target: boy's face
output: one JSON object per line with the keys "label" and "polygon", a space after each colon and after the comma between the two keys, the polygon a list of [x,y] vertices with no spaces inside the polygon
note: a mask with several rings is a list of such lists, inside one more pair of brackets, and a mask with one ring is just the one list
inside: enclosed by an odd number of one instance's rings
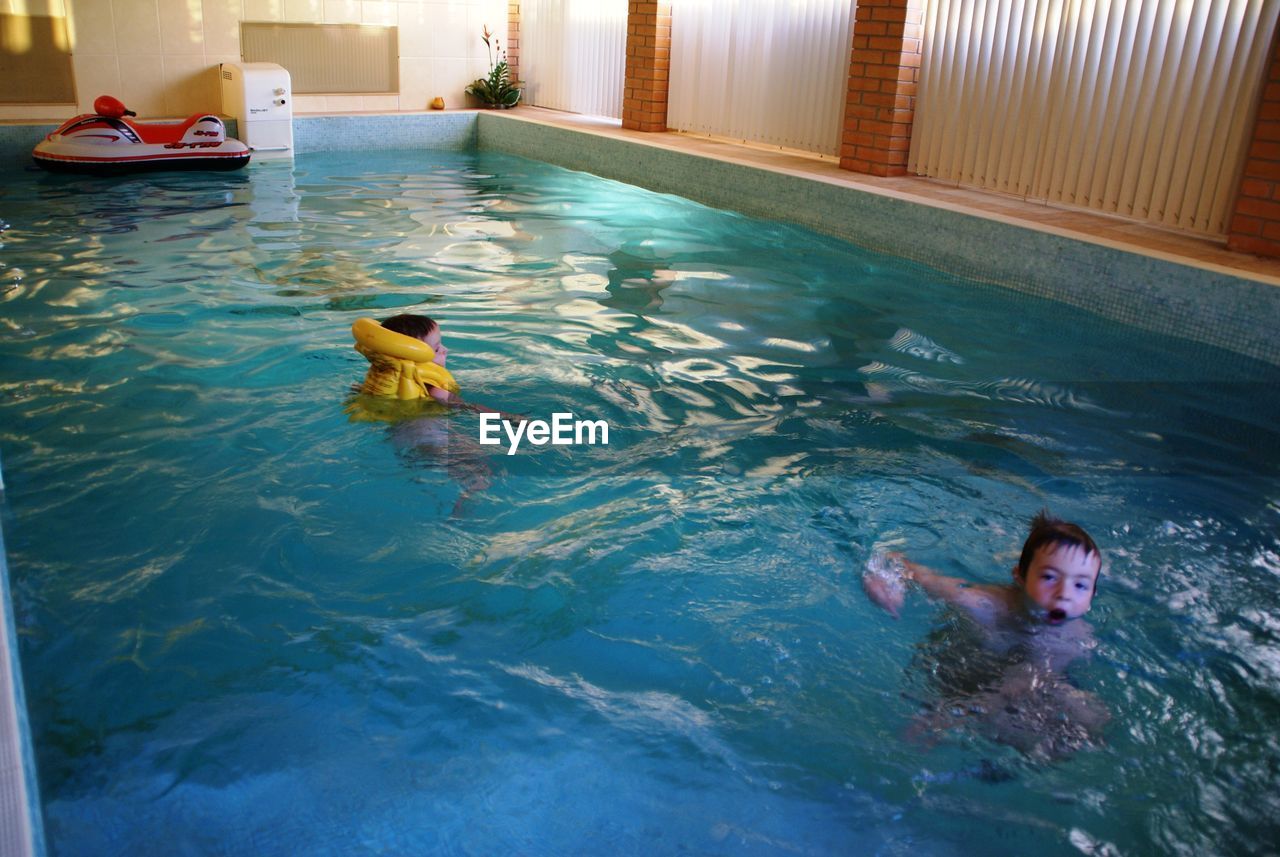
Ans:
{"label": "boy's face", "polygon": [[433,362],[442,366],[446,365],[448,350],[442,343],[442,334],[438,325],[422,340],[434,350],[434,357]]}
{"label": "boy's face", "polygon": [[1045,620],[1050,624],[1058,624],[1082,616],[1090,609],[1101,564],[1100,557],[1095,553],[1086,553],[1082,547],[1062,544],[1049,544],[1039,549],[1034,556],[1024,577],[1017,577],[1028,599],[1045,612]]}

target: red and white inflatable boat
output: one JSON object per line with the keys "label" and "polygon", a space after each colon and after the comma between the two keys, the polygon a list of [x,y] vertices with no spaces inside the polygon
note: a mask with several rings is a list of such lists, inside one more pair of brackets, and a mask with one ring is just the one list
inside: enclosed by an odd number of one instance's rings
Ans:
{"label": "red and white inflatable boat", "polygon": [[36,164],[47,170],[107,174],[155,169],[233,170],[249,163],[251,152],[242,141],[227,137],[224,123],[212,114],[196,114],[182,121],[136,122],[128,118],[136,115],[112,96],[100,96],[94,103],[95,114],[82,114],[66,122],[36,145],[32,154]]}

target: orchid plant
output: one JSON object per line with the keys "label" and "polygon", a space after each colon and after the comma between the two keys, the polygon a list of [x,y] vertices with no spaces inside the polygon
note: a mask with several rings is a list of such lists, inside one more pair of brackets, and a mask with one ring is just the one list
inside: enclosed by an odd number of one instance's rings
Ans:
{"label": "orchid plant", "polygon": [[[521,98],[521,90],[512,84],[510,77],[510,71],[506,58],[498,41],[485,25],[482,29],[482,38],[489,53],[490,74],[485,78],[478,79],[466,87],[466,92],[478,98],[486,105],[491,107],[506,108],[514,107]],[[499,61],[494,63],[495,53]]]}

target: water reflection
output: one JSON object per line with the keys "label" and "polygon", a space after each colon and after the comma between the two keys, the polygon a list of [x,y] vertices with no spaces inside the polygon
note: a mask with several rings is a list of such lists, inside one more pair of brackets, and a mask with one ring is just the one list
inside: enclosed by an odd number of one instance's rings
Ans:
{"label": "water reflection", "polygon": [[[1273,833],[1278,633],[1265,608],[1277,594],[1277,384],[1274,367],[1244,366],[1035,300],[948,279],[778,224],[763,224],[516,159],[486,154],[299,159],[293,170],[250,170],[250,184],[203,184],[192,176],[129,190],[142,207],[129,219],[89,187],[35,178],[7,187],[6,276],[0,428],[15,533],[10,557],[50,829],[64,851],[152,853],[194,847],[192,829],[224,832],[227,849],[244,844],[244,805],[256,805],[289,836],[253,845],[273,854],[368,840],[424,852],[548,841],[539,797],[527,815],[476,812],[533,785],[575,831],[598,819],[599,793],[632,794],[631,819],[600,822],[601,840],[654,848],[654,830],[710,853],[764,835],[811,852],[1005,847],[990,824],[1033,847],[1265,851]],[[853,580],[872,546],[892,542],[978,581],[1007,576],[1009,533],[1042,503],[1100,533],[1110,563],[1097,610],[1100,648],[1082,683],[1114,712],[1103,740],[1056,764],[1024,765],[1016,748],[1025,722],[991,722],[930,750],[900,739],[923,687],[940,707],[954,684],[916,644],[936,617],[893,625],[871,612]],[[611,423],[609,448],[526,451],[479,448],[473,418],[350,424],[341,404],[365,365],[349,346],[352,320],[399,310],[429,313],[445,324],[463,393],[542,417],[565,410]],[[351,775],[318,798],[334,769]]]}

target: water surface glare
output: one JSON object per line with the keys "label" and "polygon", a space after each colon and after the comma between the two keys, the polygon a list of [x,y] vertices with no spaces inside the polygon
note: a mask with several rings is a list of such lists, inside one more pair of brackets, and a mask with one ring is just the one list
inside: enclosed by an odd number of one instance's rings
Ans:
{"label": "water surface glare", "polygon": [[[161,175],[113,180],[9,172],[1,188],[0,434],[10,572],[48,835],[52,854],[1020,854],[1263,853],[1280,837],[1280,621],[1273,617],[1280,592],[1277,369],[873,253],[784,224],[762,222],[523,159],[490,153],[397,152],[306,156],[229,175]],[[1091,530],[1109,561],[1091,617],[1099,648],[1071,677],[1111,709],[1105,740],[1049,763],[964,728],[921,742],[903,734],[930,695],[938,645],[962,652],[962,622],[915,594],[897,623],[865,599],[858,578],[874,549],[897,548],[948,573],[992,583],[1007,581],[1030,515],[1043,505]],[[350,323],[402,311],[437,317],[466,398],[544,420],[561,411],[610,424],[608,446],[481,447],[473,414],[389,424],[348,420],[343,399],[366,365],[350,346]]]}

